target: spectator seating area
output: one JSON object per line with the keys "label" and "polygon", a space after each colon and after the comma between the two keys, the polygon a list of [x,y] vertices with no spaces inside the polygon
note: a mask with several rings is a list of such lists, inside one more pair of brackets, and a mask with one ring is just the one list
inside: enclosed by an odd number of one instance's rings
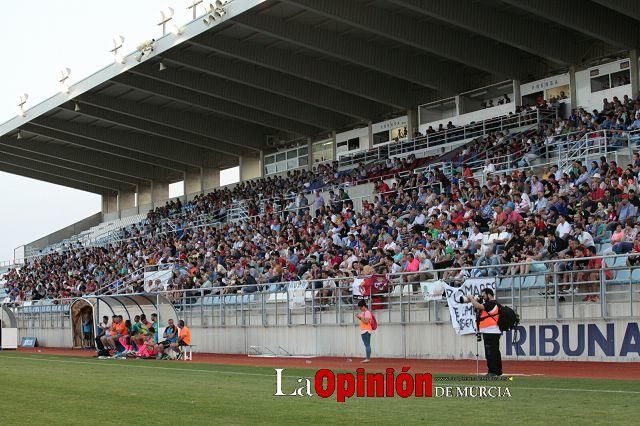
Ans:
{"label": "spectator seating area", "polygon": [[[418,158],[410,152],[406,157],[360,163],[354,169],[338,171],[337,164],[318,165],[313,171],[293,171],[284,176],[254,180],[202,195],[187,203],[173,201],[148,213],[145,219],[122,230],[122,239],[102,245],[77,247],[35,258],[20,268],[10,270],[5,277],[6,302],[35,302],[100,293],[147,291],[141,271],[149,266],[166,264],[172,275],[163,288],[170,295],[192,290],[191,304],[250,303],[258,292],[282,290],[281,282],[305,282],[329,300],[344,296],[335,286],[361,276],[380,275],[393,284],[437,277],[456,284],[468,277],[499,277],[500,288],[539,289],[548,296],[571,293],[579,282],[585,302],[599,300],[597,285],[600,274],[610,283],[623,283],[640,276],[640,272],[628,270],[640,260],[640,238],[637,228],[640,200],[637,195],[640,158],[636,152],[628,165],[602,158],[595,161],[574,160],[569,168],[536,167],[536,157],[548,157],[549,140],[579,140],[581,134],[608,129],[622,134],[640,128],[640,101],[627,98],[604,102],[602,111],[574,110],[568,119],[558,119],[520,133],[498,132],[480,137],[442,156]],[[348,195],[351,187],[373,181],[374,193],[356,202]],[[228,211],[242,205],[247,214],[234,221],[226,221]],[[615,258],[612,265],[601,256],[610,252],[629,256]]]}

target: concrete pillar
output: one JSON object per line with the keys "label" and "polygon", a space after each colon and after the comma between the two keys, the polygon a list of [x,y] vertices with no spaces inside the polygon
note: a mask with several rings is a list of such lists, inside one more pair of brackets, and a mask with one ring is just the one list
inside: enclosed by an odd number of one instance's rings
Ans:
{"label": "concrete pillar", "polygon": [[369,121],[368,126],[368,142],[365,148],[366,149],[372,148],[373,146],[373,134],[372,123],[373,122]]}
{"label": "concrete pillar", "polygon": [[151,183],[146,183],[138,185],[138,206],[144,206],[152,203],[152,187]]}
{"label": "concrete pillar", "polygon": [[167,200],[169,197],[169,182],[155,181],[152,184],[152,201],[155,203],[161,202]]}
{"label": "concrete pillar", "polygon": [[629,51],[630,63],[630,72],[631,94],[630,98],[634,98],[638,93],[640,89],[639,77],[638,58],[638,53],[637,49],[633,49]]}
{"label": "concrete pillar", "polygon": [[247,155],[240,157],[240,181],[244,181],[263,177],[263,160],[262,162],[263,155],[262,151],[259,153],[257,153],[252,156]]}
{"label": "concrete pillar", "polygon": [[196,171],[186,171],[184,179],[184,195],[188,196],[194,193],[200,193],[204,189],[202,186],[202,170],[201,168]]}
{"label": "concrete pillar", "polygon": [[307,144],[308,160],[307,171],[311,171],[313,167],[313,139],[311,138],[307,138]]}
{"label": "concrete pillar", "polygon": [[412,139],[414,134],[419,130],[420,123],[418,121],[418,113],[417,109],[411,109],[407,111],[407,123],[408,139]]}
{"label": "concrete pillar", "polygon": [[337,135],[336,131],[332,131],[331,135],[332,143],[332,147],[333,151],[332,154],[332,158],[335,162],[337,159],[337,148],[336,135]]}
{"label": "concrete pillar", "polygon": [[462,103],[463,99],[462,100],[461,96],[458,95],[454,97],[455,101],[456,109],[456,116],[458,116],[462,114],[463,112],[463,107]]}
{"label": "concrete pillar", "polygon": [[575,66],[570,66],[569,68],[570,88],[571,108],[575,108],[578,104],[577,93],[576,74],[576,70]]}
{"label": "concrete pillar", "polygon": [[210,190],[220,187],[220,168],[215,168],[203,167],[201,170],[201,187],[204,192],[210,192]]}
{"label": "concrete pillar", "polygon": [[116,192],[112,194],[102,194],[102,213],[105,214],[116,213],[118,210],[118,196]]}
{"label": "concrete pillar", "polygon": [[520,90],[521,84],[520,80],[513,80],[513,101],[515,104],[515,106],[520,106],[522,105],[521,92]]}
{"label": "concrete pillar", "polygon": [[136,198],[136,192],[132,190],[133,191],[119,191],[118,196],[118,209],[121,210],[134,208],[137,205],[135,204]]}

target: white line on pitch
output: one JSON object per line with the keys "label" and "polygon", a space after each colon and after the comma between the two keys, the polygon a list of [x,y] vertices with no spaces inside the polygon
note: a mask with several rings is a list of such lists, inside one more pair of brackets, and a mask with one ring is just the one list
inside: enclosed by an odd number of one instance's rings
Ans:
{"label": "white line on pitch", "polygon": [[111,366],[137,368],[157,369],[175,371],[183,371],[198,372],[213,373],[237,375],[272,377],[276,375],[272,374],[250,373],[246,372],[230,371],[212,370],[185,368],[142,365],[136,365],[126,362],[126,360],[110,360],[116,362],[99,362],[102,361],[108,361],[106,360],[102,360],[94,362],[67,360],[44,358],[30,357],[8,356],[5,358],[13,359],[65,363],[87,365],[94,365]]}
{"label": "white line on pitch", "polygon": [[536,387],[522,387],[518,386],[513,389],[534,390],[555,391],[578,392],[608,393],[631,394],[640,394],[640,391],[615,390],[588,389],[564,388],[558,388]]}

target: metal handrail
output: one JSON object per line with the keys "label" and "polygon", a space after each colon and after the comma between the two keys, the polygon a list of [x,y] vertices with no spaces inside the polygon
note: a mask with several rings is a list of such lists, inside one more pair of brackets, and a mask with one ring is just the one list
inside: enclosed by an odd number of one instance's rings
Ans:
{"label": "metal handrail", "polygon": [[[251,325],[251,321],[245,321],[248,316],[262,320],[254,325],[279,325],[278,317],[285,318],[281,325],[291,325],[291,315],[297,311],[304,317],[304,324],[322,325],[327,315],[336,318],[334,323],[343,324],[353,322],[352,315],[343,316],[342,312],[352,309],[356,300],[351,293],[354,277],[332,279],[336,284],[335,292],[326,298],[319,293],[320,289],[308,284],[318,280],[259,283],[253,292],[255,285],[213,286],[208,288],[176,289],[151,293],[128,293],[122,295],[131,296],[137,294],[162,296],[176,307],[179,317],[191,324],[195,315],[206,315],[219,320],[218,324],[211,322],[209,326],[226,326],[225,318],[241,320],[232,325]],[[633,308],[634,293],[639,293],[640,285],[631,278],[640,267],[618,266],[608,266],[607,270],[617,273],[612,281],[606,278],[605,270],[556,271],[552,264],[557,263],[602,258],[616,258],[621,256],[612,255],[577,259],[567,259],[542,262],[549,266],[545,272],[513,276],[501,274],[487,279],[495,280],[498,299],[520,311],[529,306],[544,307],[544,313],[538,313],[534,319],[555,318],[559,320],[567,318],[562,311],[576,318],[576,307],[581,296],[599,296],[599,311],[592,313],[582,310],[581,318],[610,318],[608,306],[616,301],[608,298],[621,295],[628,298],[617,302],[629,304],[628,317],[638,317]],[[447,268],[435,271],[402,272],[389,277],[389,284],[385,292],[376,291],[367,298],[369,304],[388,312],[380,311],[377,316],[383,322],[420,322],[435,323],[444,321],[439,316],[438,309],[445,309],[445,299],[431,300],[425,303],[424,294],[414,293],[413,288],[425,282],[433,282],[437,277],[426,279],[408,277],[429,273],[441,274],[462,269],[480,269],[484,267]],[[2,303],[13,310],[21,328],[29,328],[37,317],[42,328],[42,315],[69,315],[69,305],[78,298],[68,299],[45,299],[38,301],[6,301]],[[303,306],[293,306],[290,289],[303,289]],[[577,272],[598,272],[595,281],[577,281]],[[569,291],[563,294],[559,291],[562,286],[578,289],[577,293]],[[558,276],[572,275],[567,283],[558,283]],[[566,299],[566,309],[561,311],[559,298],[562,294]],[[595,290],[579,290],[583,285],[598,286]],[[628,276],[618,279],[617,271],[628,271]],[[532,286],[531,281],[537,282],[540,276],[544,277],[542,285]],[[411,311],[429,313],[416,319]],[[527,263],[516,263],[499,267],[521,266]],[[552,290],[555,297],[551,299],[546,290]],[[335,306],[327,306],[329,300],[334,300]],[[400,316],[392,316],[392,312],[401,312]],[[360,274],[357,278],[363,279],[368,277]],[[287,302],[285,306],[277,307],[282,302]],[[104,296],[87,296],[99,298]]]}

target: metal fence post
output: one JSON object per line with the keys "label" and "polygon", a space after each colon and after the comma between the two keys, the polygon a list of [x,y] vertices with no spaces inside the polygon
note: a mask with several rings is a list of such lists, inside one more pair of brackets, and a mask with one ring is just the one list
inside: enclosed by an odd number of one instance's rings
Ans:
{"label": "metal fence post", "polygon": [[267,292],[263,291],[261,293],[261,312],[262,326],[266,326],[265,311],[265,299],[264,301],[265,293]]}
{"label": "metal fence post", "polygon": [[553,271],[553,277],[554,295],[556,315],[556,319],[559,319],[560,315],[559,308],[559,297],[560,297],[558,288],[557,273],[555,270],[555,265],[552,264],[551,266],[554,270]]}
{"label": "metal fence post", "polygon": [[600,295],[601,313],[601,317],[605,318],[608,317],[608,312],[606,300],[606,286],[605,271],[601,268],[599,272],[600,288]]}
{"label": "metal fence post", "polygon": [[[312,299],[312,325],[316,325],[316,317],[315,300],[315,296],[313,287],[314,285],[312,281],[312,289],[309,291],[311,291]],[[305,292],[305,300],[306,298],[306,290]]]}
{"label": "metal fence post", "polygon": [[[290,293],[287,289],[286,296],[287,294],[287,302],[286,300],[287,306],[287,325],[291,325],[292,324],[291,311],[290,297]],[[291,284],[292,283],[288,284],[291,285]]]}

